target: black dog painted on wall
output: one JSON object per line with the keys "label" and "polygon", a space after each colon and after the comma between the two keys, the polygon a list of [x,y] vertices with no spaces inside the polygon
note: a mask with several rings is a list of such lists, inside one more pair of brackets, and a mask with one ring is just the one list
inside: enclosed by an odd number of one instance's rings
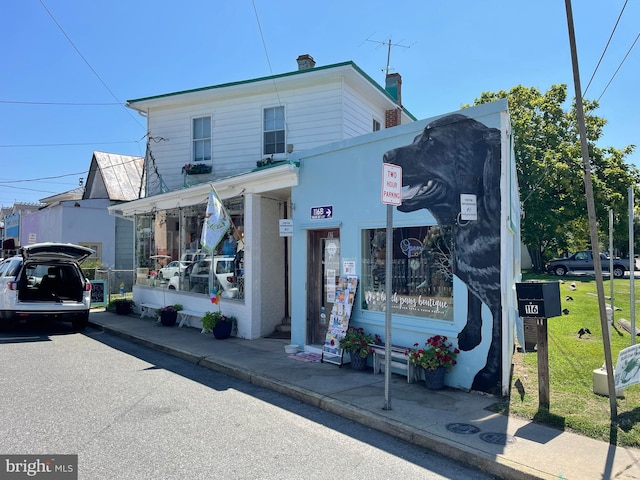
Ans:
{"label": "black dog painted on wall", "polygon": [[[461,350],[473,350],[481,341],[482,322],[481,313],[482,302],[488,307],[493,317],[492,337],[486,365],[475,377],[472,388],[490,393],[500,393],[501,334],[500,247],[500,170],[501,152],[500,131],[460,114],[455,114],[442,117],[428,124],[412,144],[386,152],[383,161],[401,166],[403,175],[403,203],[397,209],[403,213],[428,208],[439,225],[452,225],[453,242],[453,272],[468,286],[468,302],[467,323],[458,336],[458,345]],[[477,221],[460,220],[460,194],[475,194],[477,202]]]}

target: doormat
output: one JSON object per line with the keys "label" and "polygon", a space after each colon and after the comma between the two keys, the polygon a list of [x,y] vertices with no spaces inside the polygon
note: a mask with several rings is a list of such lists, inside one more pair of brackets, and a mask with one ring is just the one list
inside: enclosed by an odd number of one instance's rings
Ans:
{"label": "doormat", "polygon": [[320,362],[321,358],[321,354],[312,353],[308,352],[301,352],[296,354],[287,356],[289,358],[295,360],[311,363],[315,363]]}

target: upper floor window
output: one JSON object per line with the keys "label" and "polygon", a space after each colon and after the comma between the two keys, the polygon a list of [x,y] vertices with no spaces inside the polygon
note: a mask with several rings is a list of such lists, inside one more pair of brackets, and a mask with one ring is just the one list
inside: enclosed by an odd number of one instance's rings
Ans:
{"label": "upper floor window", "polygon": [[211,161],[211,116],[206,116],[208,117],[193,118],[193,161]]}
{"label": "upper floor window", "polygon": [[263,146],[264,154],[267,155],[285,153],[285,131],[284,110],[284,106],[264,108],[264,141]]}

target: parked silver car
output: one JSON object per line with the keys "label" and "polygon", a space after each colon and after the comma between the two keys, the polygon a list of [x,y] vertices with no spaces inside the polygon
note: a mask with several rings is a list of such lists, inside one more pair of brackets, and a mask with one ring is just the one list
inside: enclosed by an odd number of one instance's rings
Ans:
{"label": "parked silver car", "polygon": [[41,243],[21,247],[18,255],[4,260],[0,264],[0,322],[5,324],[13,321],[45,318],[71,321],[75,329],[83,329],[88,323],[89,312],[91,301],[91,285],[78,263],[95,252],[91,249],[80,245],[57,243]]}

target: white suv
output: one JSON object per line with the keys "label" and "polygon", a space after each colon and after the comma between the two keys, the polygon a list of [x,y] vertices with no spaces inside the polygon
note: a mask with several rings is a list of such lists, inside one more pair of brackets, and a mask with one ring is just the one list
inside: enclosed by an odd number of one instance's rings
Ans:
{"label": "white suv", "polygon": [[95,252],[91,249],[78,245],[58,243],[41,243],[20,247],[19,255],[3,260],[0,264],[0,322],[8,323],[14,320],[26,320],[38,318],[50,318],[71,321],[75,329],[82,329],[87,326],[91,299],[91,285],[78,263]]}

